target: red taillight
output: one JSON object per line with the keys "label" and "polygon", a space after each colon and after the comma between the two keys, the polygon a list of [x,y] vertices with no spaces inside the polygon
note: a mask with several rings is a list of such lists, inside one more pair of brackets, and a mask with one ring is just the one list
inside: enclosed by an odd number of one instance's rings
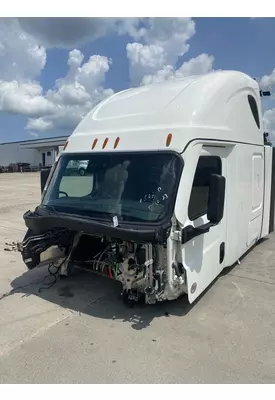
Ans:
{"label": "red taillight", "polygon": [[69,141],[66,141],[65,146],[64,144],[63,150],[65,150],[68,145]]}

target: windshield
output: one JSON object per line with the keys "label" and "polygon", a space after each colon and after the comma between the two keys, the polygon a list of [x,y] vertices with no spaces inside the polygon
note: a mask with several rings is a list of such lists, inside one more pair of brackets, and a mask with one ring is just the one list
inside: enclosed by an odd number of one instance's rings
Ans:
{"label": "windshield", "polygon": [[59,161],[41,205],[49,207],[54,211],[81,215],[99,219],[111,219],[114,223],[124,221],[157,222],[163,219],[172,212],[175,199],[183,161],[179,155],[172,153],[153,152],[155,153],[126,153],[112,154],[108,153],[94,154],[65,154],[60,157]]}

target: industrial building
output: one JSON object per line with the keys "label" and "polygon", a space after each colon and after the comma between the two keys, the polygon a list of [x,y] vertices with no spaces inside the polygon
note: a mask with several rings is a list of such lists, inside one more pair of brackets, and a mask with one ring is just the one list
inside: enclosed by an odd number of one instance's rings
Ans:
{"label": "industrial building", "polygon": [[10,164],[21,163],[27,163],[34,167],[41,166],[51,166],[53,163],[58,153],[63,147],[68,137],[66,136],[61,136],[59,137],[47,138],[22,141],[18,142],[0,143],[0,165],[5,167]]}

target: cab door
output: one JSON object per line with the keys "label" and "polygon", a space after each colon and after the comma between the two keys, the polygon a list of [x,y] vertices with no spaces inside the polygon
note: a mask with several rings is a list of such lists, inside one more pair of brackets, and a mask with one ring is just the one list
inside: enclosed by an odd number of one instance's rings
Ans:
{"label": "cab door", "polygon": [[226,250],[226,224],[227,220],[226,211],[226,185],[227,157],[228,151],[226,147],[205,146],[202,149],[198,159],[189,200],[188,211],[188,219],[186,226],[197,228],[202,227],[209,222],[207,216],[209,204],[209,193],[211,177],[214,173],[225,177],[225,196],[223,217],[219,223],[209,228],[209,230],[194,237],[182,244],[182,258],[186,273],[189,303],[192,303],[209,285],[220,273],[224,267],[224,261]]}

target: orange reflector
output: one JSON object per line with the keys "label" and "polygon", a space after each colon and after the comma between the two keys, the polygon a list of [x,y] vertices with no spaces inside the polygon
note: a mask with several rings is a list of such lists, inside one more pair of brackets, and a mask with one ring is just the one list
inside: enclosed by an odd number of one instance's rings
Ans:
{"label": "orange reflector", "polygon": [[170,144],[172,139],[172,135],[170,132],[167,136],[166,143],[166,147],[169,147]]}
{"label": "orange reflector", "polygon": [[94,149],[98,141],[97,137],[96,140],[95,138],[92,145],[92,149]]}
{"label": "orange reflector", "polygon": [[106,137],[103,143],[102,148],[103,150],[105,148],[107,144],[109,139],[107,138]]}
{"label": "orange reflector", "polygon": [[114,149],[118,146],[120,139],[121,138],[117,137],[114,144]]}
{"label": "orange reflector", "polygon": [[63,150],[65,150],[68,145],[69,141],[66,141],[65,146],[64,144]]}

